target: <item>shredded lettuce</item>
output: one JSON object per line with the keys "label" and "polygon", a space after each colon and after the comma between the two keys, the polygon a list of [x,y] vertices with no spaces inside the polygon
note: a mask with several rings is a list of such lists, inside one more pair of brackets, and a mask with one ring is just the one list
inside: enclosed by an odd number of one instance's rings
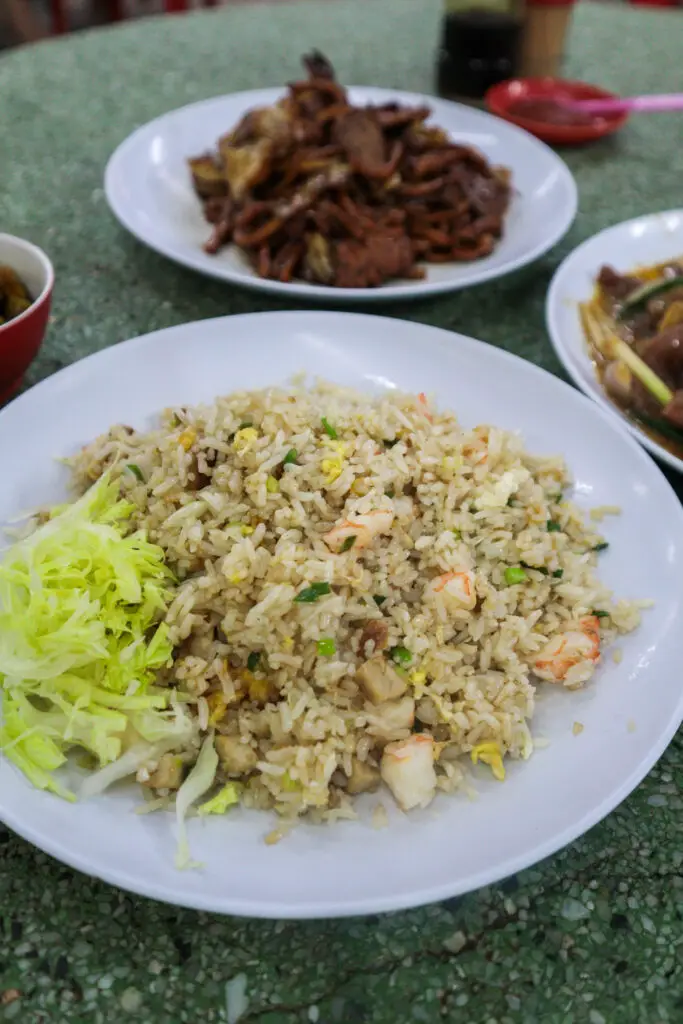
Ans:
{"label": "shredded lettuce", "polygon": [[175,808],[176,809],[177,837],[178,843],[176,857],[176,868],[183,869],[202,866],[191,860],[186,824],[186,817],[191,807],[214,783],[219,760],[214,745],[214,735],[212,731],[203,743],[195,765],[177,792]]}
{"label": "shredded lettuce", "polygon": [[136,746],[142,759],[187,738],[189,715],[169,705],[169,692],[153,685],[158,670],[172,659],[172,649],[166,626],[159,621],[169,601],[171,577],[161,548],[148,542],[143,532],[128,532],[128,520],[134,506],[120,499],[118,486],[107,473],[80,500],[54,510],[47,522],[9,549],[0,565],[0,695],[2,699],[0,750],[36,787],[74,798],[54,776],[72,746],[87,750],[101,769],[119,760],[133,772],[137,766],[125,753]]}
{"label": "shredded lettuce", "polygon": [[198,807],[198,814],[201,816],[212,814],[224,814],[233,806],[239,803],[241,790],[240,786],[236,783],[231,782],[224,785],[214,796]]}

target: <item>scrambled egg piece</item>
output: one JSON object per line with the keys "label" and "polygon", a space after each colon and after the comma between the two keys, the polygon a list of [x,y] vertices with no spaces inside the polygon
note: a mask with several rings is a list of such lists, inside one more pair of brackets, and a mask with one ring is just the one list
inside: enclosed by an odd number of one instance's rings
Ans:
{"label": "scrambled egg piece", "polygon": [[325,444],[341,458],[345,458],[347,451],[347,446],[343,442],[330,439],[326,439]]}
{"label": "scrambled egg piece", "polygon": [[498,481],[477,497],[474,503],[477,510],[483,510],[489,508],[501,508],[505,506],[512,495],[516,493],[519,489],[530,477],[530,472],[522,466],[516,469],[504,472]]}
{"label": "scrambled egg piece", "polygon": [[196,440],[197,435],[195,430],[192,428],[187,428],[179,435],[178,442],[181,447],[186,451],[190,449]]}
{"label": "scrambled egg piece", "polygon": [[457,455],[455,456],[447,456],[442,459],[441,464],[441,473],[447,478],[451,478],[455,476],[458,471],[463,467],[463,460],[461,456]]}
{"label": "scrambled egg piece", "polygon": [[326,483],[329,484],[333,483],[341,474],[342,470],[342,457],[336,457],[322,460],[321,467],[326,476]]}
{"label": "scrambled egg piece", "polygon": [[206,699],[210,710],[209,725],[213,726],[219,722],[224,718],[227,711],[227,702],[224,695],[219,690],[208,695]]}
{"label": "scrambled egg piece", "polygon": [[427,672],[420,670],[415,670],[409,674],[409,679],[415,690],[415,697],[417,698],[421,696],[424,690],[424,686],[427,679]]}
{"label": "scrambled egg piece", "polygon": [[487,742],[478,745],[473,748],[470,755],[473,764],[477,764],[479,760],[490,767],[495,778],[499,781],[504,781],[506,775],[500,745],[495,742]]}
{"label": "scrambled egg piece", "polygon": [[251,427],[247,427],[241,429],[236,432],[233,441],[233,447],[238,454],[242,454],[257,439],[258,435],[257,430]]}
{"label": "scrambled egg piece", "polygon": [[347,454],[347,447],[342,441],[326,438],[324,442],[326,447],[336,454],[332,457],[322,460],[321,467],[326,476],[326,482],[328,485],[334,482],[341,474],[345,458]]}

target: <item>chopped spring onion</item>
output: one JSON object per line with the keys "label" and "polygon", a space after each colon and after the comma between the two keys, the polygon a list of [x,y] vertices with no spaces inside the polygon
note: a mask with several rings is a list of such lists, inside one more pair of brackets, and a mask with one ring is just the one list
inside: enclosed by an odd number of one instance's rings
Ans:
{"label": "chopped spring onion", "polygon": [[287,465],[295,463],[298,456],[298,452],[295,448],[291,448],[286,454],[283,460],[283,465]]}
{"label": "chopped spring onion", "polygon": [[683,443],[683,431],[669,422],[657,417],[651,417],[639,412],[635,414],[639,422],[667,438],[679,444]]}
{"label": "chopped spring onion", "polygon": [[506,568],[504,574],[505,580],[508,585],[513,585],[522,583],[528,579],[528,575],[523,568],[511,566]]}
{"label": "chopped spring onion", "polygon": [[548,576],[549,571],[546,567],[542,566],[535,566],[528,564],[524,562],[519,563],[522,567],[522,568],[531,570],[539,573],[545,576]]}
{"label": "chopped spring onion", "polygon": [[610,616],[610,612],[606,610],[593,610],[592,614],[599,619],[605,618]]}
{"label": "chopped spring onion", "polygon": [[311,603],[315,602],[322,596],[329,594],[331,590],[329,583],[325,582],[316,582],[305,588],[296,595],[294,599],[295,603]]}
{"label": "chopped spring onion", "polygon": [[261,653],[253,651],[249,655],[247,661],[247,667],[250,672],[254,672],[257,668],[259,664],[261,657]]}
{"label": "chopped spring onion", "polygon": [[564,576],[563,575],[564,570],[560,568],[561,569],[554,570],[552,574],[553,578],[560,579]]}
{"label": "chopped spring onion", "polygon": [[238,430],[247,429],[252,427],[254,422],[250,421],[245,421],[240,423]]}
{"label": "chopped spring onion", "polygon": [[386,438],[383,442],[384,446],[388,449],[390,449],[396,445],[399,441],[398,438],[391,440]]}
{"label": "chopped spring onion", "polygon": [[385,490],[384,495],[392,499],[395,497],[395,487],[391,486]]}
{"label": "chopped spring onion", "polygon": [[330,439],[334,440],[338,440],[338,434],[336,430],[329,422],[326,417],[322,417],[321,422],[323,429]]}
{"label": "chopped spring onion", "polygon": [[609,542],[603,541],[595,545],[592,550],[596,552],[600,552],[606,550],[609,546]]}
{"label": "chopped spring onion", "polygon": [[144,481],[144,477],[142,472],[138,465],[131,463],[132,464],[127,464],[126,468],[140,481]]}
{"label": "chopped spring onion", "polygon": [[323,638],[317,641],[317,650],[319,655],[329,657],[336,654],[336,645],[334,639],[330,638]]}
{"label": "chopped spring onion", "polygon": [[604,324],[589,309],[586,305],[581,305],[581,312],[584,329],[592,345],[607,359],[619,359],[650,393],[664,406],[673,399],[673,393],[667,386],[629,345],[617,335],[611,327]]}
{"label": "chopped spring onion", "polygon": [[354,545],[357,539],[357,535],[351,535],[344,540],[340,548],[340,552],[343,553],[349,551]]}
{"label": "chopped spring onion", "polygon": [[408,649],[402,646],[396,646],[390,649],[389,654],[392,660],[399,665],[404,665],[409,663],[412,659],[412,654]]}
{"label": "chopped spring onion", "polygon": [[294,779],[292,777],[289,771],[285,771],[284,775],[281,778],[282,789],[286,792],[295,792],[301,789],[301,783]]}
{"label": "chopped spring onion", "polygon": [[683,286],[683,276],[678,275],[668,278],[660,278],[653,281],[649,281],[635,289],[627,296],[617,314],[618,319],[622,319],[646,304],[650,299],[666,291]]}
{"label": "chopped spring onion", "polygon": [[277,493],[279,490],[279,484],[276,478],[272,475],[268,477],[266,483],[266,489],[268,493]]}
{"label": "chopped spring onion", "polygon": [[386,596],[380,595],[374,595],[373,598],[374,601],[378,607],[382,605],[386,600]]}
{"label": "chopped spring onion", "polygon": [[562,530],[560,523],[554,520],[548,520],[546,525],[548,533],[555,532],[561,532]]}

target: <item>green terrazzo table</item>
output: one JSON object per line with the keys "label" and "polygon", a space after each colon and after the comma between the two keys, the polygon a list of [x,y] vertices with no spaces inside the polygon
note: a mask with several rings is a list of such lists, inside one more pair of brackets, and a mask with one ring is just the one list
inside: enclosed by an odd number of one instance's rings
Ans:
{"label": "green terrazzo table", "polygon": [[[681,737],[631,798],[584,838],[528,872],[465,898],[409,913],[334,923],[268,923],[227,919],[175,909],[124,894],[75,873],[36,851],[0,826],[0,1021],[171,1024],[229,1021],[225,983],[244,974],[249,1007],[239,1020],[256,1024],[401,1024],[447,1020],[461,1024],[659,1024],[683,1020],[683,840],[681,782]],[[143,249],[119,229],[106,209],[101,180],[107,155],[134,127],[174,107],[217,93],[283,82],[293,76],[299,51],[314,44],[330,54],[344,81],[431,91],[439,7],[434,0],[327,2],[238,7],[214,13],[144,21],[32,47],[0,58],[0,228],[32,239],[51,253],[57,273],[53,320],[46,345],[29,373],[30,384],[86,354],[142,332],[198,318],[285,305],[194,276]],[[614,139],[565,154],[581,188],[580,214],[564,242],[530,269],[483,290],[386,310],[390,313],[462,331],[514,351],[559,373],[543,327],[543,300],[552,272],[565,254],[583,239],[612,222],[644,212],[681,205],[683,162],[678,117],[641,117]],[[572,39],[569,72],[624,93],[678,89],[683,15],[581,5]]]}

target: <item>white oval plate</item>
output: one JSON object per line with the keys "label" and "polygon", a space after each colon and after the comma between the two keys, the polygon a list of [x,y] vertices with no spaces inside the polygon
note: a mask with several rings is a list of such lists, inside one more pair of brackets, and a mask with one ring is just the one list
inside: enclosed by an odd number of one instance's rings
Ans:
{"label": "white oval plate", "polygon": [[[175,838],[172,815],[134,815],[141,798],[134,783],[75,806],[33,789],[11,765],[0,765],[0,818],[34,844],[78,869],[140,894],[200,909],[274,918],[348,915],[392,910],[457,895],[506,876],[555,851],[592,826],[628,795],[664,750],[683,716],[681,607],[683,563],[683,510],[656,465],[599,407],[556,378],[503,351],[446,331],[398,320],[327,312],[290,312],[228,317],[169,328],[108,349],[66,368],[16,400],[0,416],[0,522],[39,502],[64,498],[65,471],[54,458],[67,455],[117,421],[142,427],[165,405],[212,400],[216,393],[286,382],[298,369],[373,393],[390,387],[434,393],[442,406],[455,409],[466,426],[486,422],[522,431],[529,449],[541,453],[564,452],[575,474],[577,500],[583,505],[620,504],[625,513],[604,523],[612,547],[601,560],[600,571],[620,596],[656,598],[657,609],[645,613],[642,628],[619,644],[624,656],[619,666],[607,655],[593,683],[576,695],[547,688],[539,700],[534,732],[550,741],[526,763],[511,763],[503,785],[477,769],[478,800],[440,796],[428,810],[403,816],[387,796],[366,798],[362,821],[323,827],[303,824],[275,847],[262,841],[274,824],[270,815],[239,809],[224,818],[189,822],[192,853],[205,870],[178,872],[174,867]],[[367,823],[379,798],[390,812],[390,826],[377,831]],[[571,734],[574,720],[585,724],[580,736]]]}
{"label": "white oval plate", "polygon": [[199,272],[247,287],[309,300],[368,301],[414,298],[459,289],[507,274],[538,258],[563,236],[576,216],[577,187],[567,166],[551,149],[520,129],[483,112],[428,96],[375,88],[351,88],[348,93],[355,104],[398,102],[411,106],[430,105],[435,123],[447,130],[453,139],[478,148],[493,163],[511,167],[516,194],[508,214],[504,238],[491,256],[471,263],[430,265],[425,280],[391,283],[377,289],[341,289],[298,281],[285,284],[260,278],[234,245],[211,257],[201,249],[210,232],[192,188],[187,158],[214,148],[218,138],[232,128],[250,108],[273,104],[283,95],[284,89],[257,90],[213,98],[175,110],[134,131],[113,153],[105,172],[105,191],[110,207],[122,225],[143,243],[175,261]]}
{"label": "white oval plate", "polygon": [[609,264],[622,274],[639,266],[654,264],[683,256],[683,209],[642,216],[610,227],[590,238],[569,254],[556,271],[548,291],[546,302],[546,325],[553,346],[566,371],[582,391],[601,405],[653,454],[679,472],[683,472],[683,461],[643,432],[608,399],[596,376],[589,354],[579,316],[578,303],[591,298],[595,280],[603,264]]}

